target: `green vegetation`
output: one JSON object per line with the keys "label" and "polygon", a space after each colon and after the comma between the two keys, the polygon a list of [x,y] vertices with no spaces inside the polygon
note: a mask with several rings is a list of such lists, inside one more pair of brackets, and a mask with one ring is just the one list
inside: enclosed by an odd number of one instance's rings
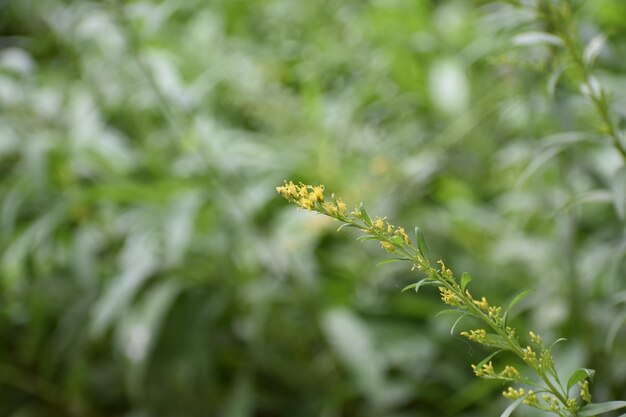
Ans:
{"label": "green vegetation", "polygon": [[[350,228],[337,235],[334,221],[287,206],[273,190],[286,179],[324,185],[351,202],[359,201],[409,230],[418,223],[428,238],[432,259],[444,258],[449,268],[481,278],[465,283],[472,294],[486,294],[491,304],[507,306],[514,294],[531,289],[506,318],[513,328],[536,331],[546,344],[566,338],[551,349],[562,382],[580,367],[597,370],[589,389],[594,402],[626,400],[626,304],[625,265],[626,179],[623,136],[626,98],[626,6],[622,0],[568,1],[364,0],[236,0],[104,1],[20,0],[0,4],[0,416],[216,416],[365,417],[498,416],[509,404],[502,381],[476,379],[471,367],[492,352],[459,335],[476,329],[476,322],[462,320],[449,335],[456,316],[435,316],[442,310],[437,291],[400,292],[416,278],[401,262],[375,268],[381,257],[379,243],[356,244]],[[514,356],[502,351],[493,362],[517,367]],[[519,406],[514,415],[533,416],[539,411]]]}

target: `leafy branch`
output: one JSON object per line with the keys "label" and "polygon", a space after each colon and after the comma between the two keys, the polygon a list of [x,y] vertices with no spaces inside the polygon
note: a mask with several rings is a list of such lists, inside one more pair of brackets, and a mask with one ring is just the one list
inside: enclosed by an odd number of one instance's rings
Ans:
{"label": "leafy branch", "polygon": [[[603,45],[605,38],[601,35],[591,40],[584,49],[579,42],[578,29],[576,18],[577,7],[572,0],[539,0],[532,2],[524,2],[517,0],[506,0],[505,3],[532,11],[536,16],[536,21],[544,26],[545,33],[534,33],[538,39],[547,42],[552,46],[560,49],[566,65],[576,84],[580,86],[580,91],[591,103],[601,122],[600,132],[609,137],[613,146],[626,163],[626,148],[623,142],[623,134],[618,127],[611,108],[610,94],[593,74],[593,64]],[[563,67],[556,70],[557,78],[564,71]]]}
{"label": "leafy branch", "polygon": [[[626,402],[620,401],[592,405],[589,384],[594,372],[588,369],[579,369],[572,374],[565,385],[560,380],[551,351],[552,346],[546,347],[540,335],[529,331],[530,343],[525,346],[521,343],[516,330],[508,325],[507,320],[514,305],[525,296],[527,291],[515,297],[506,308],[489,304],[486,297],[474,297],[466,287],[472,279],[469,273],[463,273],[459,280],[441,259],[433,267],[425,240],[419,228],[415,228],[414,241],[409,237],[404,228],[396,227],[381,217],[371,218],[362,204],[349,213],[343,200],[333,194],[330,201],[326,201],[323,185],[314,186],[289,182],[276,188],[278,193],[298,207],[331,217],[343,223],[338,230],[348,227],[355,228],[365,233],[358,240],[376,240],[386,251],[395,257],[382,263],[403,262],[411,263],[411,270],[418,270],[425,275],[423,279],[406,287],[403,291],[413,289],[417,292],[423,285],[436,286],[444,303],[450,306],[452,311],[460,315],[455,325],[466,316],[483,323],[484,327],[460,333],[465,337],[484,346],[497,350],[479,363],[472,366],[475,376],[485,379],[498,380],[509,384],[530,386],[534,389],[528,391],[522,387],[509,386],[502,396],[515,401],[503,412],[502,416],[509,416],[517,406],[523,403],[534,408],[563,417],[577,417],[594,416],[598,413],[626,407]],[[496,355],[505,351],[510,352],[517,356],[537,378],[527,379],[515,366],[505,365],[501,372],[495,369],[492,360]],[[570,396],[573,386],[578,386],[577,395]]]}

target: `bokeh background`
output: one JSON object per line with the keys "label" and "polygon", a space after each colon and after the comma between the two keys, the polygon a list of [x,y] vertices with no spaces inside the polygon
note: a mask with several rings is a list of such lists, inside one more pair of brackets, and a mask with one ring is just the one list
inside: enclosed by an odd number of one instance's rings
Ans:
{"label": "bokeh background", "polygon": [[[598,369],[592,392],[596,401],[626,399],[625,263],[624,207],[626,183],[619,155],[597,131],[597,117],[567,77],[556,77],[555,48],[523,33],[539,30],[530,12],[487,1],[445,0],[231,0],[103,1],[1,0],[0,11],[0,415],[17,417],[70,416],[366,417],[497,416],[506,406],[502,385],[476,379],[469,368],[487,353],[450,332],[452,316],[434,316],[444,308],[433,290],[400,293],[402,288],[420,277],[402,264],[375,266],[387,256],[376,244],[359,244],[353,231],[334,232],[339,224],[287,205],[274,191],[285,179],[322,184],[351,204],[363,201],[370,211],[410,230],[417,224],[425,231],[434,260],[442,258],[457,272],[472,272],[471,290],[501,305],[526,288],[534,291],[516,307],[515,327],[537,330],[547,342],[566,337],[554,350],[563,374],[581,366]],[[583,1],[577,17],[583,44],[604,32],[608,39],[597,60],[596,75],[613,94],[613,110],[620,121],[626,112],[626,3],[621,0]]]}

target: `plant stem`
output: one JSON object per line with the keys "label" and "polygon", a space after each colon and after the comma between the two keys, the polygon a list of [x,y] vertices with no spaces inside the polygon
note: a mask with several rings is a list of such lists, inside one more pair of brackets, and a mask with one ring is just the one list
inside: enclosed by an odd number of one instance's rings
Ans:
{"label": "plant stem", "polygon": [[559,9],[550,1],[544,0],[538,7],[537,12],[539,18],[545,20],[549,27],[554,27],[553,34],[561,39],[566,53],[582,80],[582,85],[595,110],[602,122],[601,132],[609,136],[614,147],[626,163],[626,149],[622,142],[622,135],[617,127],[611,114],[609,98],[606,92],[592,75],[589,64],[585,62],[582,51],[577,38],[577,29],[573,14],[570,0],[562,0],[559,4]]}

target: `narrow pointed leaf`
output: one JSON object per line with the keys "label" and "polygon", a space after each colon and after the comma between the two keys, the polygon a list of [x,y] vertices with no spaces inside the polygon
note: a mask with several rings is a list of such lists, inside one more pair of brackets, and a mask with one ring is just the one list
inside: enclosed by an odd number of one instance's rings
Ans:
{"label": "narrow pointed leaf", "polygon": [[617,410],[626,407],[626,401],[611,401],[607,402],[590,404],[580,409],[577,415],[579,417],[590,417],[594,416],[611,411]]}
{"label": "narrow pointed leaf", "polygon": [[536,31],[532,32],[528,32],[517,35],[513,38],[513,44],[521,46],[526,46],[540,44],[548,44],[558,46],[562,45],[563,41],[559,37],[545,32]]}
{"label": "narrow pointed leaf", "polygon": [[606,37],[603,33],[594,37],[586,46],[583,53],[583,58],[584,62],[588,65],[592,65],[596,58],[600,53],[606,41]]}
{"label": "narrow pointed leaf", "polygon": [[548,80],[547,87],[547,91],[550,96],[554,96],[555,90],[559,80],[561,76],[564,72],[567,67],[567,62],[558,66],[551,74]]}
{"label": "narrow pointed leaf", "polygon": [[446,309],[439,312],[434,316],[437,317],[438,317],[442,315],[448,314],[461,313],[465,313],[461,310],[457,309]]}
{"label": "narrow pointed leaf", "polygon": [[481,368],[484,364],[488,363],[491,359],[504,350],[501,349],[493,353],[486,357],[481,361],[477,364],[474,366],[477,368]]}
{"label": "narrow pointed leaf", "polygon": [[567,341],[568,340],[564,338],[560,338],[558,339],[554,342],[552,344],[550,347],[550,350],[557,344],[563,341]]}
{"label": "narrow pointed leaf", "polygon": [[469,313],[465,313],[458,318],[457,319],[451,328],[450,333],[452,335],[454,335],[454,331],[459,322],[464,318],[469,315]]}
{"label": "narrow pointed leaf", "polygon": [[508,406],[505,410],[500,416],[501,417],[509,417],[518,406],[522,403],[525,398],[526,397],[523,397],[516,400]]}
{"label": "narrow pointed leaf", "polygon": [[419,281],[419,282],[408,285],[402,289],[402,292],[414,288],[416,293],[418,292],[420,287],[423,285],[430,285],[437,284],[437,282],[429,279],[425,278]]}
{"label": "narrow pointed leaf", "polygon": [[338,227],[337,232],[341,231],[343,229],[348,227],[359,228],[359,227],[353,224],[349,223],[345,223]]}
{"label": "narrow pointed leaf", "polygon": [[461,278],[461,290],[464,291],[468,283],[472,281],[472,277],[471,276],[468,272],[464,272]]}
{"label": "narrow pointed leaf", "polygon": [[512,300],[509,304],[503,316],[503,320],[505,324],[507,323],[507,319],[510,312],[514,305],[516,304],[530,292],[530,290],[526,290],[519,294],[515,297]]}
{"label": "narrow pointed leaf", "polygon": [[404,258],[390,258],[392,259],[388,259],[378,262],[376,265],[377,267],[380,266],[387,264],[403,261],[407,261],[410,259]]}
{"label": "narrow pointed leaf", "polygon": [[360,212],[365,223],[367,225],[371,227],[372,226],[372,222],[367,212],[364,207],[361,206],[360,208]]}
{"label": "narrow pointed leaf", "polygon": [[427,245],[419,227],[416,227],[415,230],[416,240],[418,247],[418,249],[420,253],[424,258],[429,259],[429,254]]}
{"label": "narrow pointed leaf", "polygon": [[617,171],[612,180],[612,187],[614,202],[615,211],[620,219],[624,221],[626,210],[626,167],[622,167]]}
{"label": "narrow pointed leaf", "polygon": [[587,378],[591,381],[595,373],[595,370],[586,368],[580,368],[572,373],[568,381],[567,386],[568,393],[572,387],[579,382]]}

